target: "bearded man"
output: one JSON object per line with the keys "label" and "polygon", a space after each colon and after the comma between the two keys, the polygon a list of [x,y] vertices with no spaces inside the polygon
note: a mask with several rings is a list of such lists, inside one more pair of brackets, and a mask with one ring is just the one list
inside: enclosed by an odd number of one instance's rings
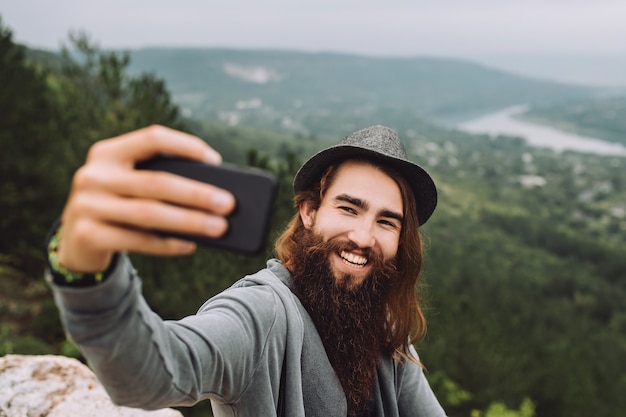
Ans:
{"label": "bearded man", "polygon": [[[327,148],[306,161],[294,178],[296,214],[275,244],[277,259],[268,259],[267,268],[238,281],[235,285],[207,301],[195,315],[176,321],[164,321],[151,311],[141,294],[140,280],[124,252],[139,252],[161,255],[188,254],[194,247],[188,242],[149,233],[156,228],[218,236],[227,229],[226,218],[236,204],[228,192],[173,176],[135,171],[135,163],[162,152],[217,163],[221,158],[200,139],[157,126],[95,144],[84,167],[76,174],[73,189],[62,216],[62,226],[54,236],[47,278],[54,291],[64,325],[115,402],[148,409],[191,404],[210,398],[215,416],[429,416],[445,416],[427,382],[412,344],[424,335],[426,325],[417,294],[422,255],[419,227],[429,219],[436,205],[436,189],[430,176],[418,165],[408,160],[398,134],[383,126],[372,126],[349,135],[338,145]],[[129,217],[129,203],[138,215]]]}

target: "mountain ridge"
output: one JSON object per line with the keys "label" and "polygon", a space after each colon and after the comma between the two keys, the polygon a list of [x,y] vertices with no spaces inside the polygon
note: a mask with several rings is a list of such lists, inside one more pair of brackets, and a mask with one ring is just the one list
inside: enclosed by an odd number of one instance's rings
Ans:
{"label": "mountain ridge", "polygon": [[523,77],[461,59],[434,57],[376,57],[328,52],[210,48],[178,48],[151,47],[128,50],[131,60],[129,69],[132,73],[151,72],[165,80],[175,100],[186,115],[199,119],[221,119],[232,123],[317,133],[326,125],[362,124],[364,120],[377,120],[394,125],[408,119],[421,118],[434,120],[457,119],[517,104],[550,103],[595,95],[598,89]]}

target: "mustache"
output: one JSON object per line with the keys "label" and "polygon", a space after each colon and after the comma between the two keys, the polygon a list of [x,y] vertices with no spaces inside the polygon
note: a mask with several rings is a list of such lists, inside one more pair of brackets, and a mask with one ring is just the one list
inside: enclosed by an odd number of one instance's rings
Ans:
{"label": "mustache", "polygon": [[395,261],[385,261],[383,257],[382,253],[369,247],[359,247],[355,242],[348,240],[340,240],[332,239],[324,242],[321,237],[313,235],[309,235],[310,241],[305,243],[304,252],[308,255],[314,256],[322,254],[326,255],[333,252],[339,254],[344,251],[347,252],[359,251],[361,255],[367,258],[367,264],[372,266],[376,269],[383,269],[387,268],[389,264],[395,265]]}
{"label": "mustache", "polygon": [[295,252],[293,270],[298,275],[305,275],[313,279],[319,279],[319,277],[331,277],[332,289],[328,294],[331,299],[340,294],[335,291],[342,289],[351,293],[357,288],[352,285],[354,277],[350,274],[342,274],[337,276],[335,281],[334,274],[330,271],[329,256],[332,252],[339,255],[343,251],[350,252],[359,251],[362,256],[366,257],[371,270],[366,279],[359,285],[366,291],[379,291],[381,286],[390,289],[397,280],[398,271],[396,259],[385,260],[381,252],[368,247],[364,248],[347,239],[333,239],[325,241],[321,235],[310,230],[303,229],[295,237],[295,241],[299,243]]}

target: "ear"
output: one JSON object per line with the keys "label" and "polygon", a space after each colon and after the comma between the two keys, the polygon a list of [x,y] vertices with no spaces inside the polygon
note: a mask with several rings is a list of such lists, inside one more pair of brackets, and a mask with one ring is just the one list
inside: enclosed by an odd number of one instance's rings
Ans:
{"label": "ear", "polygon": [[304,202],[299,205],[299,213],[304,226],[307,229],[309,229],[313,226],[315,218],[316,210],[312,208],[312,204],[309,202]]}

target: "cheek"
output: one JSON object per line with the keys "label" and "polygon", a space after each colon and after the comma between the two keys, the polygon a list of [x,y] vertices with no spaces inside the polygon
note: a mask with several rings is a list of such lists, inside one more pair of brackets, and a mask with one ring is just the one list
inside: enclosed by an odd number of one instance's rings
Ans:
{"label": "cheek", "polygon": [[390,236],[389,238],[381,241],[381,248],[383,253],[383,257],[387,260],[394,258],[397,254],[399,249],[399,236]]}
{"label": "cheek", "polygon": [[342,231],[345,231],[347,225],[345,221],[341,221],[341,218],[336,218],[326,213],[322,210],[319,210],[311,219],[311,229],[315,232],[323,236],[326,240],[331,237],[342,233]]}
{"label": "cheek", "polygon": [[339,234],[335,228],[323,222],[314,222],[312,225],[311,230],[315,233],[323,238],[323,241],[327,241],[331,239]]}

